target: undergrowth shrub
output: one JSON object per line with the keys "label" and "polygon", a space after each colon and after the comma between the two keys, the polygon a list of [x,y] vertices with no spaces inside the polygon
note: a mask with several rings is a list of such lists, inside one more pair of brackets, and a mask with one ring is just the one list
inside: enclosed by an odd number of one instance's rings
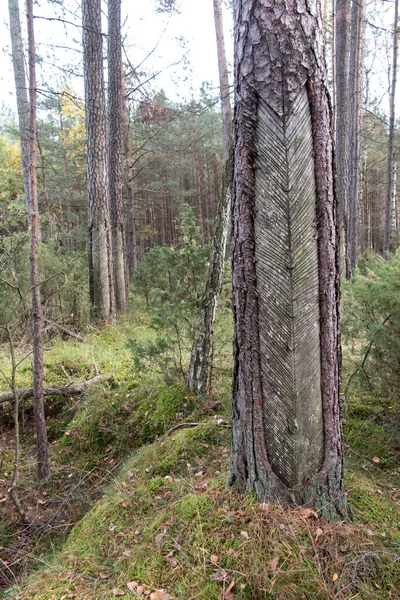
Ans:
{"label": "undergrowth shrub", "polygon": [[360,266],[351,282],[343,282],[343,312],[342,329],[347,343],[353,345],[353,350],[358,356],[358,366],[355,376],[362,385],[387,397],[400,401],[400,251],[396,251],[388,261],[369,255],[363,257],[360,261]]}
{"label": "undergrowth shrub", "polygon": [[135,370],[142,371],[149,368],[156,369],[164,376],[168,383],[173,382],[175,374],[185,375],[185,357],[190,350],[194,333],[194,328],[204,290],[210,251],[209,246],[203,246],[199,243],[200,235],[199,227],[195,224],[195,217],[191,207],[186,206],[183,211],[181,222],[181,235],[178,247],[155,247],[148,251],[135,273],[134,285],[136,293],[144,297],[150,319],[150,327],[155,331],[155,339],[145,341],[132,339],[127,343],[132,353]]}

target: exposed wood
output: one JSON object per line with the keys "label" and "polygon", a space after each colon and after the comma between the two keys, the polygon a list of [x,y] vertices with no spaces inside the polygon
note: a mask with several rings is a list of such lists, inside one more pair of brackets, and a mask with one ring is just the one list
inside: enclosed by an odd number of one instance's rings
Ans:
{"label": "exposed wood", "polygon": [[[111,374],[99,374],[91,378],[82,380],[81,381],[63,386],[52,386],[43,388],[43,396],[50,397],[62,395],[62,396],[79,395],[84,393],[86,388],[91,385],[110,378]],[[23,399],[25,400],[33,397],[33,388],[27,388],[23,389],[16,389],[15,392],[18,399]],[[14,394],[11,390],[6,392],[0,392],[0,405],[6,404],[10,402],[14,399]]]}

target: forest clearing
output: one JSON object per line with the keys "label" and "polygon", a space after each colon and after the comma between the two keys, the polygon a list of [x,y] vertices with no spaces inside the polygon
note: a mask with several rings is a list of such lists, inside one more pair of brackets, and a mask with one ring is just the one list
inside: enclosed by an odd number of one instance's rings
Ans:
{"label": "forest clearing", "polygon": [[[136,598],[155,600],[307,600],[400,599],[400,217],[397,166],[399,146],[396,94],[399,2],[271,0],[209,0],[201,6],[190,0],[157,0],[132,8],[118,0],[9,0],[3,16],[9,32],[2,60],[15,88],[0,110],[0,599],[41,600]],[[200,73],[209,60],[209,80],[198,84]],[[196,59],[196,34],[204,45]]]}

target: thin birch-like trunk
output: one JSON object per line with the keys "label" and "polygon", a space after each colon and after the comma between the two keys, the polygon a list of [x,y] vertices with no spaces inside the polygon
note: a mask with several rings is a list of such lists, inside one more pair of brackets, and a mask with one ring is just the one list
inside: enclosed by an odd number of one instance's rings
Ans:
{"label": "thin birch-like trunk", "polygon": [[230,190],[231,164],[229,160],[229,151],[231,143],[232,127],[232,117],[229,96],[229,82],[223,31],[222,12],[220,0],[214,0],[214,17],[216,31],[222,113],[223,127],[224,155],[226,163],[226,168],[221,187],[216,217],[211,260],[205,294],[202,301],[199,317],[192,349],[187,381],[189,388],[200,395],[205,394],[209,386],[210,380],[211,352],[213,331],[216,309],[222,286],[224,274],[224,263],[230,212]]}
{"label": "thin birch-like trunk", "polygon": [[30,177],[31,213],[30,224],[30,276],[32,300],[33,338],[33,378],[34,400],[34,416],[36,435],[37,457],[37,472],[39,481],[50,477],[50,468],[48,456],[48,447],[43,394],[43,320],[40,287],[39,264],[39,216],[37,191],[36,128],[36,66],[35,45],[33,21],[33,0],[27,0],[28,49],[29,59],[29,84],[30,118],[29,171]]}

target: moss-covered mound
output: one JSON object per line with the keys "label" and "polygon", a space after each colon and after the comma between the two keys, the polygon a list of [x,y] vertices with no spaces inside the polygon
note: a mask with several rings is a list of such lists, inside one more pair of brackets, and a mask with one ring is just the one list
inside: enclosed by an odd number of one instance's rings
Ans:
{"label": "moss-covered mound", "polygon": [[[42,570],[23,582],[21,587],[8,590],[3,597],[28,600],[109,599],[119,596],[146,598],[138,589],[149,594],[159,590],[166,590],[153,598],[221,600],[275,598],[285,600],[297,599],[370,598],[378,599],[399,598],[400,565],[396,551],[398,541],[394,525],[395,508],[389,496],[376,494],[374,509],[380,514],[366,512],[370,521],[365,524],[331,524],[321,520],[312,510],[301,508],[289,510],[267,504],[260,504],[252,497],[243,497],[225,485],[229,458],[229,427],[211,419],[198,426],[182,428],[142,449],[125,464],[114,484],[90,512],[75,526],[60,553],[51,559],[44,559]],[[370,507],[370,480],[349,472],[348,483],[357,508]]]}

